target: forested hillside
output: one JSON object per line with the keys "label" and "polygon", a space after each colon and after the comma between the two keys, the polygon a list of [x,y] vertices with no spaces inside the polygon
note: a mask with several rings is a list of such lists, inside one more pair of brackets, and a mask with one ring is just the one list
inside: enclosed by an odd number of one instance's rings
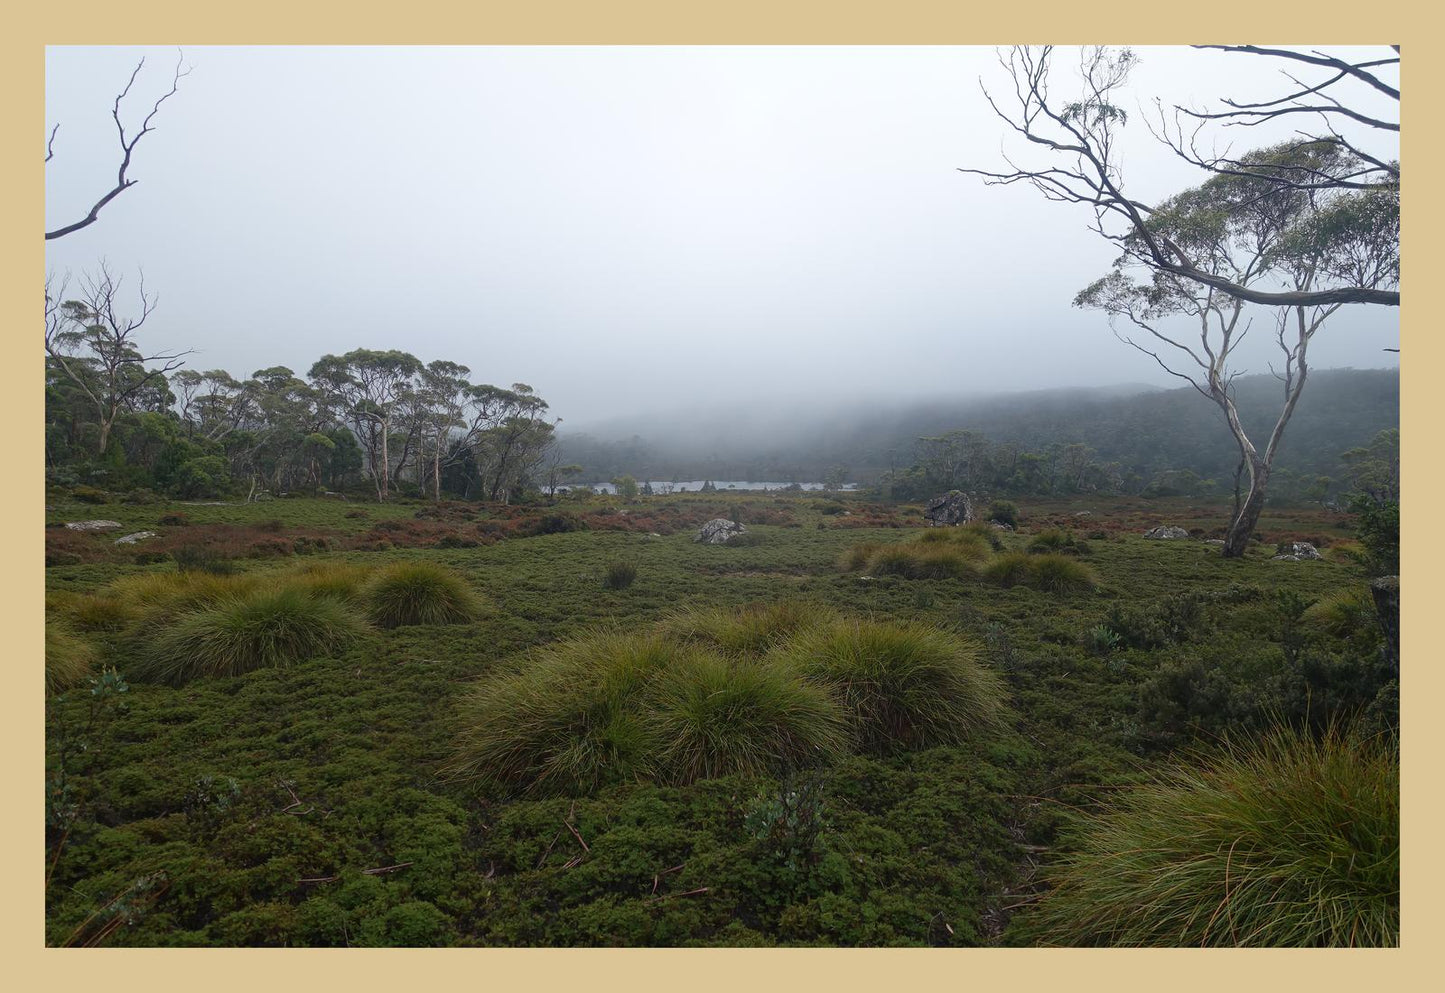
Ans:
{"label": "forested hillside", "polygon": [[[859,403],[780,419],[753,412],[680,412],[676,417],[617,422],[592,434],[565,433],[561,435],[562,460],[584,466],[583,480],[605,480],[626,472],[638,478],[819,480],[837,465],[848,466],[850,480],[874,483],[927,459],[938,446],[919,441],[963,430],[971,434],[964,441],[986,440],[1013,463],[998,488],[1025,491],[1073,489],[1135,493],[1150,491],[1190,492],[1212,479],[1219,489],[1230,489],[1239,454],[1218,410],[1192,389],[1150,390],[1134,388],[1056,390],[912,403]],[[1314,371],[1286,433],[1277,471],[1278,495],[1321,499],[1334,491],[1317,478],[1341,479],[1340,453],[1368,443],[1378,432],[1399,426],[1399,371],[1340,369]],[[1240,378],[1236,384],[1240,414],[1252,435],[1266,435],[1281,407],[1281,383],[1266,374]],[[1081,462],[1092,472],[1073,472],[1074,485],[1060,482],[1061,465]]]}

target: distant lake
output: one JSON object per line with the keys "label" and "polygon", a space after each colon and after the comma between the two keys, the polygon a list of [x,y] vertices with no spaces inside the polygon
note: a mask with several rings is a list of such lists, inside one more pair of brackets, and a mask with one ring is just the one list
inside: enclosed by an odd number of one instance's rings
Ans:
{"label": "distant lake", "polygon": [[[762,491],[783,490],[793,484],[787,482],[731,481],[714,480],[713,482],[719,492],[730,491]],[[693,480],[676,482],[652,480],[650,484],[655,494],[660,495],[669,492],[699,492],[707,480]],[[600,493],[615,493],[615,487],[610,483],[586,484],[586,487]],[[797,483],[804,491],[820,491],[824,489],[824,484],[817,482]],[[857,484],[847,483],[840,488],[845,491],[855,490]],[[582,487],[558,487],[559,492]],[[638,483],[639,489],[644,484],[640,479]]]}

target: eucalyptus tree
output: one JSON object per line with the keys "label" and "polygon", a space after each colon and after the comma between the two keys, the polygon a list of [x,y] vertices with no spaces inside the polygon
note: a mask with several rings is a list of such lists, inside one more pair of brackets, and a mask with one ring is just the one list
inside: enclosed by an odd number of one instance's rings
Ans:
{"label": "eucalyptus tree", "polygon": [[367,468],[375,484],[378,501],[386,501],[392,484],[389,451],[393,422],[412,389],[412,380],[422,369],[422,363],[411,354],[397,350],[356,349],[341,356],[325,355],[312,366],[309,376],[313,386],[330,400],[338,414],[351,425],[366,454]]}
{"label": "eucalyptus tree", "polygon": [[127,313],[120,299],[122,282],[102,263],[97,274],[81,277],[79,298],[67,299],[68,283],[46,280],[45,349],[53,370],[68,380],[94,410],[98,424],[97,453],[104,454],[117,418],[151,396],[168,374],[182,366],[184,352],[155,352],[145,355],[135,336],[155,307],[155,298],[145,292],[143,276],[138,285],[138,310]]}
{"label": "eucalyptus tree", "polygon": [[[1152,358],[1162,369],[1186,382],[1219,408],[1238,448],[1244,493],[1238,488],[1222,554],[1231,557],[1242,555],[1262,511],[1272,467],[1309,375],[1308,350],[1313,337],[1344,304],[1341,300],[1307,303],[1321,284],[1348,285],[1363,289],[1399,284],[1399,206],[1397,189],[1282,184],[1245,170],[1218,173],[1200,186],[1165,200],[1151,211],[1143,231],[1123,238],[1124,250],[1111,272],[1078,294],[1075,304],[1104,311],[1120,340]],[[1245,317],[1250,293],[1235,292],[1153,265],[1137,246],[1146,237],[1171,245],[1235,288],[1271,287],[1266,295],[1294,294],[1295,303],[1267,309],[1281,361],[1275,373],[1283,385],[1283,401],[1269,434],[1257,444],[1240,418],[1232,383],[1240,373],[1234,355],[1252,325]],[[1363,163],[1338,143],[1291,142],[1245,155],[1240,161],[1263,172],[1342,176],[1355,175]]]}

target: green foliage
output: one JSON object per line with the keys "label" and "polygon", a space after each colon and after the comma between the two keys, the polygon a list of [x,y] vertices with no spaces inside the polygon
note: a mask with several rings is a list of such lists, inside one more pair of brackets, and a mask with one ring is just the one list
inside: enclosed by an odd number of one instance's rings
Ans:
{"label": "green foliage", "polygon": [[133,670],[136,679],[180,685],[202,676],[238,676],[257,669],[289,665],[334,652],[361,636],[363,625],[342,605],[331,598],[313,597],[300,590],[285,588],[252,592],[182,616],[159,633],[150,648]]}
{"label": "green foliage", "polygon": [[997,500],[990,503],[987,512],[987,519],[1016,528],[1019,523],[1019,509],[1016,504],[1005,500]]}
{"label": "green foliage", "polygon": [[1357,497],[1351,504],[1350,509],[1358,516],[1356,531],[1360,542],[1366,549],[1369,555],[1368,566],[1374,573],[1385,575],[1397,575],[1400,567],[1399,530],[1399,504],[1397,500],[1374,501],[1366,497]]}
{"label": "green foliage", "polygon": [[1046,592],[1063,595],[1087,592],[1093,590],[1097,584],[1096,574],[1088,566],[1068,556],[1053,554],[1038,554],[1031,559],[1027,581],[1028,585]]}
{"label": "green foliage", "polygon": [[1028,937],[1050,945],[1196,946],[1395,946],[1399,936],[1399,773],[1397,748],[1384,739],[1357,741],[1333,732],[1317,738],[1289,730],[1275,730],[1166,772],[1115,797],[1102,813],[1083,822],[1074,847],[1051,873],[1054,889],[1019,928]]}
{"label": "green foliage", "polygon": [[829,689],[836,696],[850,722],[859,746],[874,754],[958,743],[976,734],[996,731],[1003,725],[1003,687],[996,675],[981,662],[979,646],[946,632],[915,623],[891,623],[845,619],[828,626],[807,630],[775,650],[775,663]]}
{"label": "green foliage", "polygon": [[418,562],[403,562],[383,569],[377,572],[366,587],[365,597],[369,619],[379,627],[388,628],[412,625],[465,623],[474,619],[480,608],[480,600],[463,577],[452,571],[430,563]]}
{"label": "green foliage", "polygon": [[198,571],[219,575],[227,575],[236,572],[235,564],[230,557],[206,546],[182,546],[174,550],[171,554],[178,570],[182,572]]}
{"label": "green foliage", "polygon": [[612,478],[611,482],[615,489],[618,496],[629,502],[633,501],[638,497],[639,489],[637,480],[630,475],[623,475]]}
{"label": "green foliage", "polygon": [[604,588],[612,590],[619,590],[627,588],[635,581],[638,571],[636,563],[631,561],[623,560],[615,560],[608,563],[605,569],[603,581]]}

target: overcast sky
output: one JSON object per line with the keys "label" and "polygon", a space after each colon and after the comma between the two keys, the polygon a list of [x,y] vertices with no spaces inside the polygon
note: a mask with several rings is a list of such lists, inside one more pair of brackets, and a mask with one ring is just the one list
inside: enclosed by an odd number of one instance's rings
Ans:
{"label": "overcast sky", "polygon": [[[242,376],[280,363],[303,375],[318,357],[359,347],[399,349],[469,365],[475,382],[530,383],[572,429],[621,414],[767,395],[846,400],[1137,382],[1177,385],[1147,359],[1116,342],[1103,316],[1071,308],[1074,293],[1106,270],[1115,253],[1088,229],[1088,210],[1046,202],[1029,187],[989,188],[956,167],[997,167],[1004,130],[979,93],[979,77],[997,93],[1008,82],[989,48],[198,48],[184,51],[191,71],[137,149],[128,189],[88,228],[46,245],[51,271],[79,275],[102,258],[133,282],[140,269],[160,304],[143,331],[146,347],[195,348],[189,364]],[[61,124],[47,172],[48,228],[78,219],[113,182],[118,159],[110,104],[142,54],[148,60],[122,113],[133,127],[170,83],[175,49],[50,48],[47,60],[47,126]],[[1273,60],[1177,48],[1143,48],[1127,104],[1280,96],[1286,84]],[[1398,311],[1354,306],[1339,312],[1310,348],[1314,367],[1394,365]],[[1122,157],[1133,196],[1154,201],[1202,179],[1138,127],[1136,111]],[[1266,372],[1265,333],[1241,365]],[[1077,64],[1073,52],[1059,52],[1060,72]],[[1240,149],[1271,137],[1244,133]]]}

